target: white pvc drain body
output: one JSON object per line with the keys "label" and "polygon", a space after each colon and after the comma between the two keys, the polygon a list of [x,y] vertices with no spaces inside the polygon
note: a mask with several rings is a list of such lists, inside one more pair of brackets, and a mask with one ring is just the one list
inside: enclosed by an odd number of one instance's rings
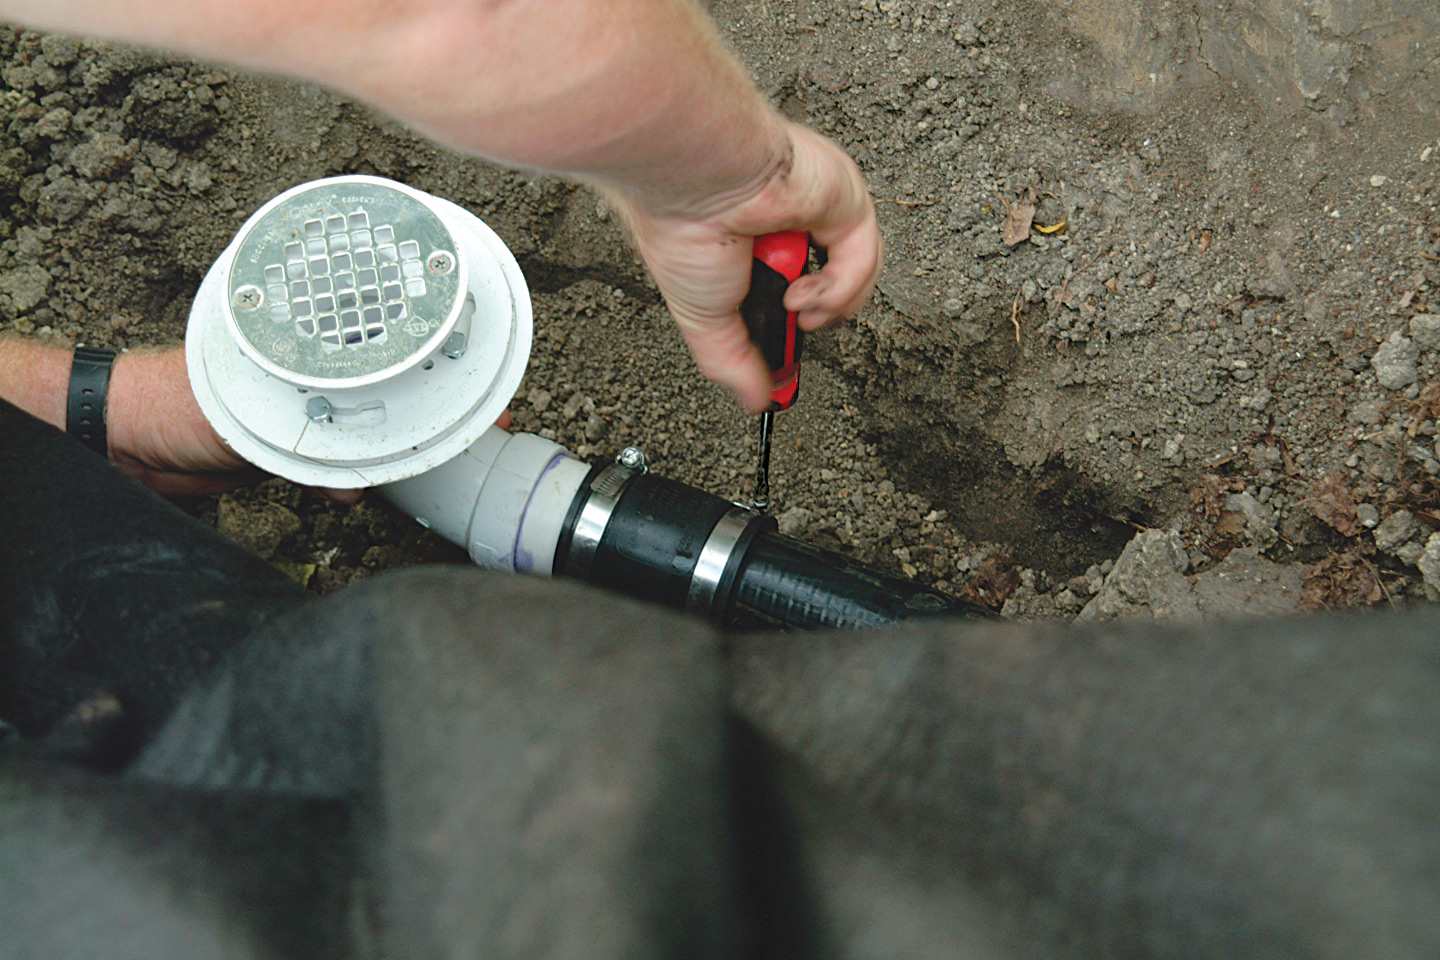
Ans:
{"label": "white pvc drain body", "polygon": [[414,476],[450,460],[475,442],[504,410],[523,376],[532,342],[532,307],[520,268],[501,240],[477,217],[448,201],[380,177],[348,176],[308,182],[278,195],[250,217],[207,274],[193,303],[185,341],[192,390],[211,425],[240,456],[268,471],[303,484],[343,488],[375,486]]}

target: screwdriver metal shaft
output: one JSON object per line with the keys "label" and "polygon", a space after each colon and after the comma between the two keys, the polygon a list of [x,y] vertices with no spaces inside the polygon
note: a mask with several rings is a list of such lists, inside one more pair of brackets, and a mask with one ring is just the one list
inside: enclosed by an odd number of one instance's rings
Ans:
{"label": "screwdriver metal shaft", "polygon": [[774,411],[768,410],[763,413],[761,418],[760,451],[752,500],[753,509],[760,513],[766,513],[770,507],[769,486],[769,475],[771,452],[771,439],[774,420]]}

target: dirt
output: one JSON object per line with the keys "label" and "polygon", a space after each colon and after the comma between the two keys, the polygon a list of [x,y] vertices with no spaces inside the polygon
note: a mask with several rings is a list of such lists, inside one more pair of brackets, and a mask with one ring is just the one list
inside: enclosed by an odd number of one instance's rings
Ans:
{"label": "dirt", "polygon": [[[888,250],[875,301],[853,323],[811,340],[800,405],[779,418],[773,494],[784,530],[1027,617],[1077,616],[1084,607],[1162,614],[1246,606],[1213,586],[1236,570],[1267,586],[1259,611],[1440,599],[1440,339],[1440,13],[1399,0],[1368,4],[1406,17],[1340,23],[1305,0],[1274,0],[1241,14],[1183,2],[1072,0],[1068,3],[729,1],[711,5],[719,24],[781,110],[841,141],[871,178]],[[754,474],[755,426],[696,374],[652,287],[603,203],[559,180],[492,168],[437,149],[360,106],[314,87],[62,38],[0,31],[4,116],[0,161],[0,330],[118,347],[179,341],[198,281],[248,213],[285,187],[320,176],[357,172],[392,177],[456,201],[481,216],[512,247],[533,288],[537,329],[534,357],[513,408],[515,423],[595,457],[638,443],[659,471],[728,497],[745,497]],[[191,506],[323,593],[383,568],[464,557],[373,499],[347,510],[278,481]],[[1121,553],[1142,530],[1179,547],[1145,587]]]}

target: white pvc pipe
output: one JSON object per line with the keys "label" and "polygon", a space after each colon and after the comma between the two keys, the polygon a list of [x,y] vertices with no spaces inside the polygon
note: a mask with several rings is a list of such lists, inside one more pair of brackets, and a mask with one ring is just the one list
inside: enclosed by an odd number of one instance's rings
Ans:
{"label": "white pvc pipe", "polygon": [[571,456],[562,446],[529,433],[511,434],[492,426],[481,438],[455,458],[423,474],[379,487],[379,493],[428,528],[465,549],[478,565],[549,576],[554,573],[556,547],[568,510],[591,467]]}

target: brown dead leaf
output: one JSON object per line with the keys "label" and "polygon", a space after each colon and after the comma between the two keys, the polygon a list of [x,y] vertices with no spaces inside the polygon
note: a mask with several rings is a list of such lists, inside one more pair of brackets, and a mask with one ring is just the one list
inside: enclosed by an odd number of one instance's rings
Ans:
{"label": "brown dead leaf", "polygon": [[1399,310],[1408,309],[1426,280],[1424,272],[1418,272],[1406,281],[1404,292],[1397,306]]}
{"label": "brown dead leaf", "polygon": [[1008,246],[1013,246],[1026,240],[1031,230],[1039,197],[1037,192],[1033,186],[1026,188],[1024,199],[1013,201],[1003,195],[997,193],[1006,210],[1006,218],[1002,226],[1002,242]]}
{"label": "brown dead leaf", "polygon": [[1300,472],[1286,441],[1279,435],[1274,432],[1273,417],[1271,423],[1266,432],[1259,435],[1256,439],[1260,442],[1277,449],[1281,456],[1284,473],[1288,476],[1298,476]]}
{"label": "brown dead leaf", "polygon": [[1197,242],[1197,252],[1202,253],[1206,252],[1211,246],[1213,242],[1213,235],[1208,231],[1202,231]]}
{"label": "brown dead leaf", "polygon": [[1417,434],[1420,424],[1425,420],[1433,420],[1440,416],[1440,384],[1433,383],[1426,386],[1416,399],[1410,403],[1411,420],[1407,429],[1407,437],[1414,438]]}
{"label": "brown dead leaf", "polygon": [[1218,517],[1221,513],[1225,494],[1230,493],[1242,492],[1246,486],[1245,481],[1236,477],[1222,477],[1216,474],[1207,474],[1202,477],[1201,483],[1191,491],[1192,506],[1207,517]]}
{"label": "brown dead leaf", "polygon": [[961,591],[962,598],[998,610],[1016,591],[1020,584],[1019,561],[1004,555],[996,555],[984,560],[976,577],[964,586]]}
{"label": "brown dead leaf", "polygon": [[1215,525],[1213,533],[1217,536],[1237,536],[1245,532],[1246,524],[1246,519],[1243,513],[1236,511],[1225,511],[1220,514],[1219,519]]}
{"label": "brown dead leaf", "polygon": [[1361,550],[1353,549],[1340,553],[1333,553],[1325,559],[1306,568],[1302,586],[1300,608],[1309,610],[1370,605],[1380,602],[1385,597],[1377,568],[1365,558]]}
{"label": "brown dead leaf", "polygon": [[1317,518],[1330,525],[1344,536],[1353,536],[1357,533],[1356,505],[1351,493],[1338,474],[1329,474],[1311,486],[1310,497],[1303,502]]}
{"label": "brown dead leaf", "polygon": [[1064,232],[1067,228],[1068,224],[1068,220],[1062,220],[1056,223],[1047,225],[1035,224],[1034,229],[1045,235],[1050,235]]}

